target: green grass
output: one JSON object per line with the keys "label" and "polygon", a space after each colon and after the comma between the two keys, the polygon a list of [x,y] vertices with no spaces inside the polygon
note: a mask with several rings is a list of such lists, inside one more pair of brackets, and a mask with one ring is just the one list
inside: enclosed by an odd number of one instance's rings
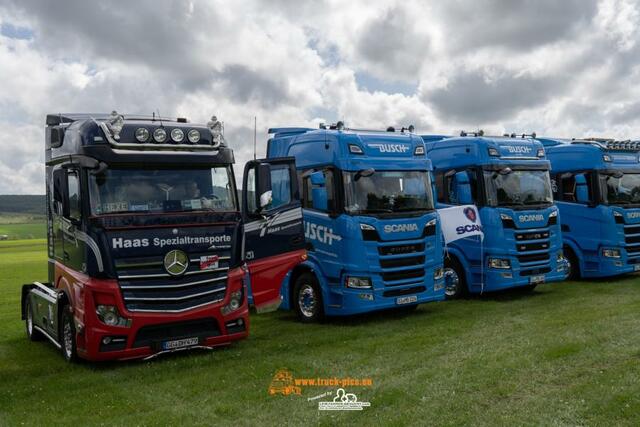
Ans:
{"label": "green grass", "polygon": [[[452,302],[427,304],[410,314],[386,313],[327,322],[319,325],[301,325],[287,312],[252,316],[251,338],[222,350],[179,354],[147,362],[67,365],[51,344],[27,342],[19,316],[20,283],[46,279],[45,241],[0,242],[0,324],[0,425],[33,424],[175,424],[242,425],[309,424],[413,425],[418,424],[457,425],[461,424],[496,425],[532,424],[577,425],[639,425],[640,416],[640,280],[633,276],[614,281],[572,282],[541,286],[530,295],[511,293]],[[269,396],[267,391],[274,372],[287,367],[296,377],[372,377],[373,387],[347,389],[372,404],[362,412],[318,412],[316,403],[305,399],[333,388],[304,388],[301,396]]]}
{"label": "green grass", "polygon": [[43,220],[33,222],[19,223],[6,223],[6,217],[0,217],[0,235],[7,235],[10,240],[35,239],[41,239],[46,238],[46,222]]}

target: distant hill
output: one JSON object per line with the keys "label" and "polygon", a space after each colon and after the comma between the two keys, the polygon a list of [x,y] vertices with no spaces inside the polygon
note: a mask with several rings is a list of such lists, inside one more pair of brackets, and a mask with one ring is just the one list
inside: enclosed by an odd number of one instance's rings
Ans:
{"label": "distant hill", "polygon": [[20,214],[31,215],[45,215],[45,195],[0,195],[0,213]]}

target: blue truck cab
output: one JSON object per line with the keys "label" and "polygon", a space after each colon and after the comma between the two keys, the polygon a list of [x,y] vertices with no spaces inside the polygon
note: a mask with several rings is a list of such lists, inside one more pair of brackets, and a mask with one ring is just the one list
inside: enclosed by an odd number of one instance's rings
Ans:
{"label": "blue truck cab", "polygon": [[570,140],[539,138],[545,146],[547,156],[551,163],[552,177],[556,202],[563,218],[562,231],[566,257],[570,260],[572,278],[613,276],[640,270],[640,142],[598,139]]}
{"label": "blue truck cab", "polygon": [[462,132],[459,137],[423,135],[428,157],[433,164],[438,196],[438,207],[473,204],[477,206],[485,238],[474,236],[459,239],[447,244],[445,259],[446,298],[456,298],[468,293],[479,293],[514,288],[532,290],[539,283],[563,280],[566,276],[567,265],[562,253],[562,243],[558,209],[554,206],[549,171],[550,167],[542,144],[528,135],[517,136],[488,137],[482,131],[473,133]]}
{"label": "blue truck cab", "polygon": [[430,162],[426,157],[422,139],[409,129],[380,131],[348,130],[340,123],[330,126],[321,125],[319,129],[301,128],[277,128],[268,130],[274,136],[268,141],[267,157],[295,157],[300,184],[308,259],[290,271],[282,286],[283,309],[294,309],[303,322],[315,321],[326,315],[348,315],[398,307],[412,308],[421,303],[444,299],[443,260],[443,241],[435,210]]}

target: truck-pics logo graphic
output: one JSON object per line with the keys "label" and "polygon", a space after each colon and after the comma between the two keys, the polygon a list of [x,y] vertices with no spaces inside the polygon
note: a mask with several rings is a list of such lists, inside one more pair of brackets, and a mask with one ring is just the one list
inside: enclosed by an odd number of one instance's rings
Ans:
{"label": "truck-pics logo graphic", "polygon": [[370,148],[371,147],[377,148],[381,153],[406,153],[410,148],[409,146],[401,144],[369,144]]}
{"label": "truck-pics logo graphic", "polygon": [[318,403],[318,410],[323,410],[334,411],[338,410],[361,411],[366,407],[370,407],[371,406],[370,402],[360,402],[354,393],[347,393],[342,387],[336,390],[336,394],[332,401],[322,401]]}
{"label": "truck-pics logo graphic", "polygon": [[286,369],[281,369],[277,371],[272,380],[269,387],[269,391],[268,391],[270,395],[280,394],[286,396],[293,394],[300,395],[301,393],[301,388],[295,385],[293,376],[291,372]]}

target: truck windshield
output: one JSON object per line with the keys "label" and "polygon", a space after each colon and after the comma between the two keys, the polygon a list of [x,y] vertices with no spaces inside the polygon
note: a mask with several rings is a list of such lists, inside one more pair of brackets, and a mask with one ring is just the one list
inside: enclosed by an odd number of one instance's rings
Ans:
{"label": "truck windshield", "polygon": [[199,210],[236,211],[235,187],[229,167],[215,167],[213,168],[187,169],[109,169],[98,175],[89,175],[90,198],[92,215],[137,212],[157,213],[193,211]]}
{"label": "truck windshield", "polygon": [[611,174],[600,173],[601,192],[605,203],[615,205],[640,204],[640,173],[619,173]]}
{"label": "truck windshield", "polygon": [[484,171],[484,178],[486,193],[487,204],[490,206],[515,206],[538,205],[545,205],[553,203],[549,172],[545,170],[511,170],[506,168],[500,171]]}
{"label": "truck windshield", "polygon": [[345,196],[345,210],[351,214],[371,214],[426,211],[434,209],[430,178],[426,171],[374,171],[366,176],[359,172],[344,172]]}

